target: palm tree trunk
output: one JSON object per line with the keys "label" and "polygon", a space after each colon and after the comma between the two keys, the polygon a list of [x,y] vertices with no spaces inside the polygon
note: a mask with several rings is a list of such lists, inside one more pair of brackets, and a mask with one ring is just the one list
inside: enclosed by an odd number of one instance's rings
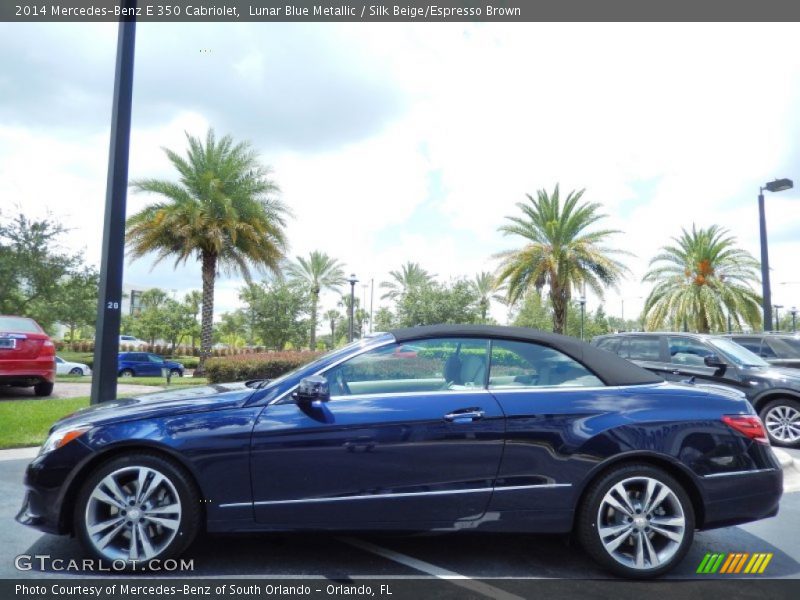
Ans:
{"label": "palm tree trunk", "polygon": [[316,339],[317,317],[317,308],[320,290],[318,289],[312,289],[311,296],[312,296],[311,317],[310,347],[312,351],[316,350]]}
{"label": "palm tree trunk", "polygon": [[553,333],[564,334],[567,315],[567,308],[569,299],[567,290],[559,287],[551,287],[550,294],[551,301],[553,308]]}
{"label": "palm tree trunk", "polygon": [[213,322],[214,292],[216,270],[217,256],[214,254],[203,252],[202,257],[202,277],[203,285],[202,292],[201,341],[200,358],[198,367],[196,373],[202,376],[205,372],[205,362],[211,354]]}

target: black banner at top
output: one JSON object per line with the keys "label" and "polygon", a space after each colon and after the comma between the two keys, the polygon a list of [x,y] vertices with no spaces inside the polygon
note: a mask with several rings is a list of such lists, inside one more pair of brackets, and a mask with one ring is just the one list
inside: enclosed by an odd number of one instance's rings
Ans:
{"label": "black banner at top", "polygon": [[453,0],[412,1],[398,2],[374,0],[316,0],[139,0],[135,2],[118,0],[2,0],[0,4],[0,22],[108,22],[132,19],[142,22],[394,22],[545,22],[594,21],[598,22],[675,21],[706,22],[729,21],[800,21],[800,3],[796,0]]}

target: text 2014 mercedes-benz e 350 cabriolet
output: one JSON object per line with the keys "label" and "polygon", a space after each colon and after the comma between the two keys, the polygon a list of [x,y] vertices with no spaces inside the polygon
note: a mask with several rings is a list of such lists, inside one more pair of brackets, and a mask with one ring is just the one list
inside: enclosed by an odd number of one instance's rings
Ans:
{"label": "text 2014 mercedes-benz e 350 cabriolet", "polygon": [[182,554],[199,531],[228,532],[295,530],[450,530],[573,533],[589,554],[609,570],[627,577],[653,577],[672,569],[688,551],[695,531],[745,522],[776,515],[782,491],[782,474],[757,414],[740,393],[667,382],[619,357],[570,338],[520,328],[447,325],[398,330],[348,345],[278,379],[168,391],[111,401],[78,412],[57,422],[25,477],[27,492],[18,521],[51,533],[75,534],[93,557],[141,564]]}

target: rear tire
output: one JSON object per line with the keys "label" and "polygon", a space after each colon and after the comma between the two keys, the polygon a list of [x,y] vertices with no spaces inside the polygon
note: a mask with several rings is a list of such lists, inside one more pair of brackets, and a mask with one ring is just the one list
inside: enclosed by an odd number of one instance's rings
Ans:
{"label": "rear tire", "polygon": [[78,375],[82,376],[84,373],[82,369],[78,367],[74,367],[76,368],[71,369],[69,373],[69,374],[74,376]]}
{"label": "rear tire", "polygon": [[694,512],[690,499],[681,484],[663,470],[646,464],[633,464],[615,468],[592,483],[579,510],[577,527],[578,538],[589,555],[602,566],[617,575],[628,578],[643,579],[659,576],[671,570],[684,558],[692,543],[695,526]]}
{"label": "rear tire", "polygon": [[41,382],[34,385],[34,392],[35,396],[40,397],[46,397],[51,395],[55,385],[51,382]]}
{"label": "rear tire", "polygon": [[800,448],[800,402],[787,398],[778,398],[767,403],[760,412],[760,417],[765,427],[770,441],[773,445],[792,448]]}
{"label": "rear tire", "polygon": [[137,452],[113,458],[90,473],[77,494],[73,516],[74,530],[85,550],[93,557],[109,564],[117,560],[126,561],[128,569],[140,569],[154,559],[163,560],[180,556],[188,547],[201,529],[202,511],[198,491],[187,473],[178,465],[162,456],[143,452]]}

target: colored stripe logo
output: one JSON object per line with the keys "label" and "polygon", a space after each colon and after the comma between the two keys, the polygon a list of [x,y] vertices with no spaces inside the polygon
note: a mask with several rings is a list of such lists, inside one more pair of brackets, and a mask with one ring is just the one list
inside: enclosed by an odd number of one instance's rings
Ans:
{"label": "colored stripe logo", "polygon": [[707,553],[704,557],[697,569],[696,573],[701,574],[738,574],[742,573],[747,574],[762,574],[773,557],[773,553]]}

